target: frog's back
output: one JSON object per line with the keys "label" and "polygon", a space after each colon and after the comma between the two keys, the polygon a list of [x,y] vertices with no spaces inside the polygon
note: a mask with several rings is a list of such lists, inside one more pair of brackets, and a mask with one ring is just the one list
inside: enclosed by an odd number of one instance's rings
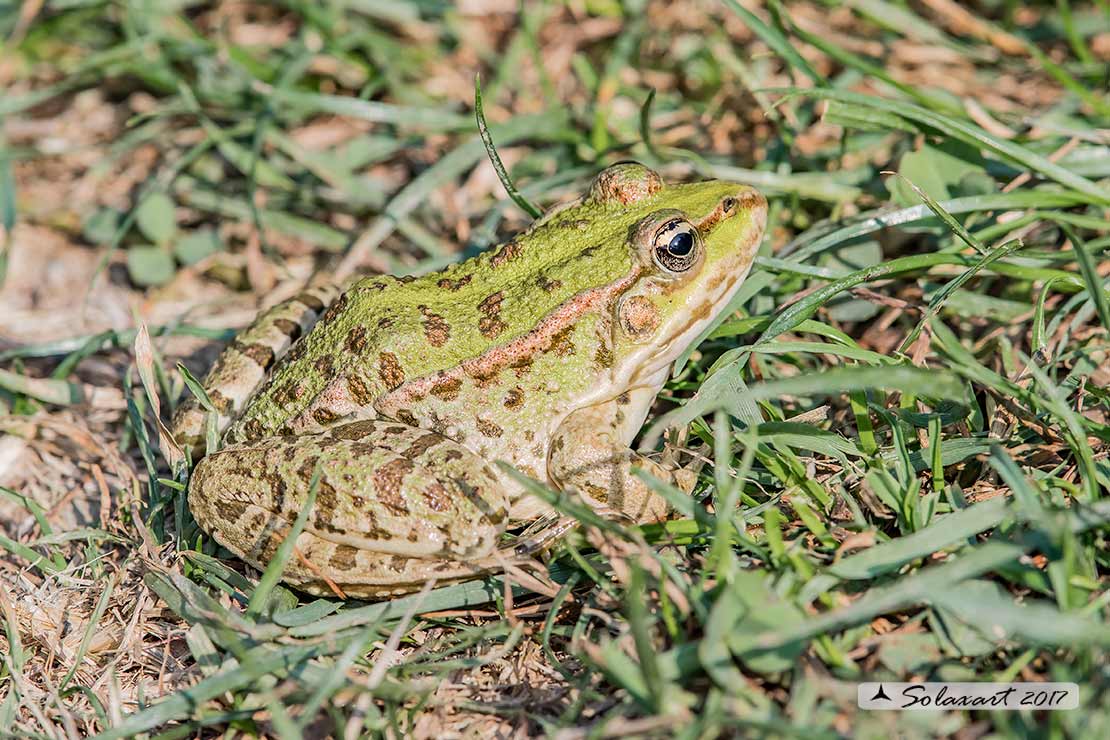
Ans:
{"label": "frog's back", "polygon": [[[464,381],[492,386],[503,371],[529,366],[538,351],[558,351],[574,340],[560,323],[560,308],[574,304],[584,286],[608,286],[630,272],[630,258],[618,240],[585,228],[579,220],[569,219],[546,226],[539,237],[533,231],[469,260],[418,278],[370,277],[358,281],[331,306],[313,329],[292,347],[228,431],[227,441],[240,442],[277,435],[302,433],[351,416],[395,415],[412,424],[426,419],[404,418],[422,398],[428,397],[430,413],[455,400]],[[581,321],[583,334],[595,330]]]}

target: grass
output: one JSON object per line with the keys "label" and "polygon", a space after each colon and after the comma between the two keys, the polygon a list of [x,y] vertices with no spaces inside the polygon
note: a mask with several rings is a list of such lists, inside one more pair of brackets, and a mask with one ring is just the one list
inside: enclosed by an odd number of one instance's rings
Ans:
{"label": "grass", "polygon": [[[0,3],[0,268],[0,409],[0,735],[15,737],[320,737],[551,734],[561,737],[758,735],[768,737],[1096,737],[1110,735],[1110,501],[1107,277],[1110,273],[1110,5],[1095,3],[800,2],[533,3],[476,16],[434,2],[91,3]],[[220,346],[263,303],[291,293],[315,270],[422,272],[483,249],[527,224],[526,205],[546,207],[579,193],[602,165],[628,157],[661,168],[669,179],[725,177],[755,184],[771,199],[770,226],[754,271],[720,324],[680,361],[641,437],[649,450],[665,438],[705,461],[693,499],[655,484],[676,509],[671,521],[638,528],[607,521],[532,482],[531,488],[582,523],[555,550],[490,577],[375,604],[308,598],[281,585],[226,556],[199,531],[185,507],[185,471],[158,428]],[[854,683],[864,680],[1076,681],[1082,689],[1079,712],[859,712]],[[483,142],[489,139],[516,190],[506,199]],[[473,117],[478,72],[485,122]],[[528,540],[528,531],[506,535],[506,547]]]}

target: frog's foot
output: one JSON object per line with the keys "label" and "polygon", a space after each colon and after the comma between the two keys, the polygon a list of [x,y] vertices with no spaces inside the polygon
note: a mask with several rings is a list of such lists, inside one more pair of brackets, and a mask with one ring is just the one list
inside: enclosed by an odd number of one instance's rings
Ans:
{"label": "frog's foot", "polygon": [[494,551],[507,516],[508,501],[495,475],[477,455],[443,436],[392,421],[370,420],[346,423],[314,435],[273,438],[246,445],[230,446],[200,461],[189,486],[189,505],[198,523],[220,543],[256,568],[265,568],[307,501],[314,475],[319,473],[315,502],[282,577],[291,584],[314,594],[335,595],[334,584],[345,596],[383,596],[416,590],[429,579],[459,581],[495,567]]}
{"label": "frog's foot", "polygon": [[[216,430],[220,435],[238,415],[253,392],[263,384],[272,366],[285,355],[296,340],[312,328],[324,310],[338,295],[339,289],[329,284],[307,288],[296,296],[277,305],[264,312],[223,350],[202,384],[217,413]],[[172,435],[178,443],[192,449],[195,458],[205,453],[207,413],[195,398],[191,397],[180,405],[172,422]]]}

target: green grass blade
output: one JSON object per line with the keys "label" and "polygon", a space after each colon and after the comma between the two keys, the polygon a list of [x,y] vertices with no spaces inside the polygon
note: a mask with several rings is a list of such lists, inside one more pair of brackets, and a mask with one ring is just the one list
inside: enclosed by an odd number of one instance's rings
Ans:
{"label": "green grass blade", "polygon": [[296,544],[297,539],[303,530],[314,507],[323,471],[318,466],[312,476],[304,503],[298,515],[268,564],[251,596],[246,613],[248,617],[256,617],[260,615],[274,589],[277,585]]}
{"label": "green grass blade", "polygon": [[542,215],[542,211],[526,199],[514,185],[497,151],[485,120],[482,100],[480,76],[476,74],[474,95],[475,115],[479,132],[486,149],[489,159],[509,197],[523,210],[535,219]]}
{"label": "green grass blade", "polygon": [[1042,175],[1082,194],[1093,202],[1102,205],[1110,205],[1110,192],[1104,187],[1076,174],[1040,155],[1013,142],[998,138],[973,124],[955,119],[908,103],[888,100],[872,96],[829,88],[808,89],[784,88],[769,91],[794,96],[814,97],[820,99],[835,100],[848,104],[890,112],[974,146],[985,148],[1019,165]]}
{"label": "green grass blade", "polygon": [[777,29],[770,27],[755,14],[743,7],[735,0],[725,0],[726,6],[742,19],[745,24],[770,47],[791,66],[804,74],[817,85],[826,85],[825,80],[801,55],[791,44],[787,38]]}

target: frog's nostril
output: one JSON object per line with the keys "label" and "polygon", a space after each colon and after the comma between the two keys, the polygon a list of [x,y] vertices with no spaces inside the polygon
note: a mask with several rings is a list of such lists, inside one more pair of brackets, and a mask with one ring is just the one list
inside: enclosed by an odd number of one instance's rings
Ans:
{"label": "frog's nostril", "polygon": [[725,212],[728,213],[735,209],[737,202],[735,198],[731,197],[726,197],[722,202],[722,207]]}

